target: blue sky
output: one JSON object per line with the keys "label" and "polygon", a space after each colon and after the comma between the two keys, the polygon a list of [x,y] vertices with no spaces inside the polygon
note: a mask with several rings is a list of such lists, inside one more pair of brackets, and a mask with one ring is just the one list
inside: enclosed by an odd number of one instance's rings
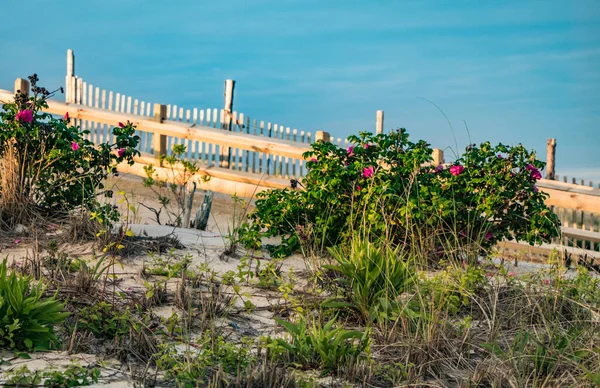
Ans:
{"label": "blue sky", "polygon": [[[46,87],[64,84],[66,50],[71,47],[76,53],[76,74],[95,85],[144,100],[193,108],[223,107],[223,81],[228,78],[236,79],[235,109],[251,117],[309,131],[324,129],[341,138],[360,130],[374,130],[376,109],[384,109],[386,130],[406,126],[413,139],[423,138],[436,147],[462,151],[469,142],[493,141],[511,145],[522,143],[544,159],[547,137],[557,137],[557,173],[600,181],[600,0],[541,1],[500,1],[294,0],[210,1],[100,0],[80,1],[4,0],[0,26],[0,89],[11,89],[15,78],[37,72]],[[435,107],[421,98],[435,102],[449,116],[453,130]]]}

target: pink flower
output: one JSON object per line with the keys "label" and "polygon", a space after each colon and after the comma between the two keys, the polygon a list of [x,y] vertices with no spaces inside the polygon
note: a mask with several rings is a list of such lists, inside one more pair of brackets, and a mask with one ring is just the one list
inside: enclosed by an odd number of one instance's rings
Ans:
{"label": "pink flower", "polygon": [[316,158],[312,158],[311,161],[312,162],[316,163],[317,161],[317,159]]}
{"label": "pink flower", "polygon": [[495,276],[491,273],[489,272],[485,274],[487,275],[486,276],[491,278],[491,277]]}
{"label": "pink flower", "polygon": [[73,151],[77,151],[80,147],[78,143],[74,142],[72,142],[71,147]]}
{"label": "pink flower", "polygon": [[537,193],[539,192],[539,188],[538,190],[537,186],[534,185],[533,188],[534,192]]}
{"label": "pink flower", "polygon": [[348,157],[350,157],[354,156],[353,150],[354,148],[354,146],[350,146],[347,151],[348,155]]}
{"label": "pink flower", "polygon": [[25,123],[28,123],[33,121],[33,112],[30,110],[23,110],[19,112],[18,112],[15,118],[16,118],[17,121]]}
{"label": "pink flower", "polygon": [[363,177],[368,178],[372,177],[374,172],[374,170],[373,166],[369,166],[368,168],[364,168],[363,171]]}
{"label": "pink flower", "polygon": [[68,122],[70,119],[69,113],[67,112],[66,112],[63,118],[64,120]]}
{"label": "pink flower", "polygon": [[506,274],[510,277],[514,277],[515,275],[515,273],[511,271]]}
{"label": "pink flower", "polygon": [[485,236],[486,240],[488,240],[489,241],[493,236],[491,232],[487,232]]}
{"label": "pink flower", "polygon": [[531,178],[538,180],[542,178],[542,176],[539,170],[537,169],[533,170],[532,170],[530,174]]}
{"label": "pink flower", "polygon": [[118,156],[120,157],[124,157],[122,156],[126,153],[126,149],[124,148],[120,148],[118,151]]}
{"label": "pink flower", "polygon": [[15,239],[14,242],[16,244],[18,244],[22,241],[19,239]]}
{"label": "pink flower", "polygon": [[369,144],[365,144],[364,147],[364,149],[368,149],[369,148]]}
{"label": "pink flower", "polygon": [[444,166],[441,164],[437,166],[434,171],[436,173],[438,173],[444,170]]}
{"label": "pink flower", "polygon": [[451,167],[450,168],[450,172],[453,176],[457,176],[461,174],[464,170],[464,167],[459,165],[455,165]]}
{"label": "pink flower", "polygon": [[503,159],[503,157],[500,153],[499,155],[498,153],[497,158],[502,159]]}
{"label": "pink flower", "polygon": [[120,128],[124,128],[126,126],[121,122],[119,122],[118,125]]}
{"label": "pink flower", "polygon": [[536,170],[536,169],[532,164],[527,164],[526,169],[526,170],[531,171]]}
{"label": "pink flower", "polygon": [[548,279],[544,279],[544,284],[549,285],[550,284],[550,280]]}
{"label": "pink flower", "polygon": [[359,185],[356,186],[358,192],[359,191],[361,190],[361,186]]}

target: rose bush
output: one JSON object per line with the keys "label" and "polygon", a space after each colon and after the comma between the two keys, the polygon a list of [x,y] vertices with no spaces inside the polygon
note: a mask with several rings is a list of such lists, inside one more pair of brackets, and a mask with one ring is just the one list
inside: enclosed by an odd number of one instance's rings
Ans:
{"label": "rose bush", "polygon": [[541,176],[539,170],[545,165],[521,145],[511,147],[500,144],[493,147],[488,141],[478,146],[472,145],[448,168],[430,165],[432,150],[425,141],[410,142],[405,128],[387,134],[362,133],[348,138],[354,145],[347,150],[326,142],[316,142],[305,156],[310,171],[302,181],[303,190],[287,189],[266,191],[258,194],[255,210],[245,228],[250,237],[247,242],[251,246],[259,246],[259,237],[282,236],[282,244],[274,251],[278,254],[288,254],[298,249],[303,231],[310,229],[323,247],[338,245],[358,230],[390,242],[427,249],[425,254],[436,254],[450,243],[459,247],[474,246],[477,251],[488,248],[503,238],[526,241],[532,244],[548,241],[559,233],[559,220],[543,202],[547,196],[536,188],[535,183]]}
{"label": "rose bush", "polygon": [[91,209],[97,205],[97,194],[104,188],[103,181],[111,174],[116,173],[116,165],[124,160],[133,165],[133,157],[139,153],[136,149],[139,139],[132,124],[121,124],[112,130],[113,143],[103,143],[96,145],[84,137],[90,132],[73,125],[67,113],[60,120],[42,110],[48,106],[46,100],[54,94],[43,88],[37,86],[38,78],[34,75],[29,77],[32,88],[32,97],[26,98],[24,94],[18,92],[14,101],[5,103],[0,112],[0,157],[2,161],[0,168],[0,217],[4,224],[9,226],[25,221],[21,218],[30,216],[32,211],[47,215],[60,215],[81,207]]}

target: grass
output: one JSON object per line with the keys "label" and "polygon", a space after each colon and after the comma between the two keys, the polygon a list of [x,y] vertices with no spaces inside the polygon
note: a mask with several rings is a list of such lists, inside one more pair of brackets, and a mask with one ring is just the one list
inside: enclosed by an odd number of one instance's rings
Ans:
{"label": "grass", "polygon": [[[231,258],[233,270],[220,272],[201,260],[210,256],[217,261],[227,247],[184,254],[177,250],[153,254],[141,269],[133,257],[119,257],[119,250],[110,252],[112,267],[102,270],[107,265],[97,258],[78,257],[44,241],[33,242],[31,265],[12,265],[9,270],[19,276],[32,275],[61,300],[72,315],[54,327],[59,349],[74,353],[84,352],[102,357],[115,357],[128,366],[120,369],[121,376],[144,386],[208,386],[291,387],[348,386],[381,387],[407,386],[472,387],[480,386],[505,387],[597,386],[600,382],[600,285],[597,274],[582,267],[568,271],[558,259],[550,258],[543,269],[514,274],[502,265],[486,260],[475,263],[460,251],[477,248],[458,246],[450,234],[444,247],[446,260],[431,268],[415,240],[425,245],[429,242],[426,230],[410,236],[414,242],[393,250],[382,240],[370,239],[368,233],[359,234],[346,245],[323,251],[320,240],[307,229],[304,233],[302,262],[292,265],[289,260],[271,262],[267,256],[254,260],[258,252],[237,251],[242,259]],[[0,359],[0,371],[14,370],[0,377],[0,383],[18,379],[16,369]],[[99,363],[89,367],[101,381],[112,373]],[[54,380],[61,381],[60,372],[52,372]],[[23,382],[30,378],[32,372],[22,373]]]}

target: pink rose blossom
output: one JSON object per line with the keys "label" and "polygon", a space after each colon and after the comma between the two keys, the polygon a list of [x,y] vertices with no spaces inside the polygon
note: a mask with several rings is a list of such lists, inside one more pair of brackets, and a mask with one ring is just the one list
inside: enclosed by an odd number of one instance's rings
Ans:
{"label": "pink rose blossom", "polygon": [[121,122],[119,122],[118,125],[120,128],[124,128],[126,126]]}
{"label": "pink rose blossom", "polygon": [[66,112],[63,118],[65,121],[69,121],[70,119],[69,113],[67,112]]}
{"label": "pink rose blossom", "polygon": [[444,170],[444,166],[441,164],[437,166],[434,171],[436,173],[438,173]]}
{"label": "pink rose blossom", "polygon": [[542,178],[542,176],[539,170],[537,169],[533,170],[532,170],[530,174],[533,179],[538,180]]}
{"label": "pink rose blossom", "polygon": [[317,161],[317,159],[316,158],[312,158],[311,161],[312,162],[316,163]]}
{"label": "pink rose blossom", "polygon": [[19,239],[15,239],[14,242],[16,244],[18,244],[22,241]]}
{"label": "pink rose blossom", "polygon": [[369,148],[369,144],[365,144],[364,147],[364,149],[368,149]]}
{"label": "pink rose blossom", "polygon": [[126,149],[124,148],[120,148],[118,151],[118,156],[120,157],[124,157],[122,156],[126,153]]}
{"label": "pink rose blossom", "polygon": [[374,170],[373,166],[369,166],[368,168],[364,168],[363,171],[363,177],[368,178],[372,177],[374,172]]}
{"label": "pink rose blossom", "polygon": [[15,118],[16,118],[17,121],[25,123],[28,123],[33,121],[33,112],[30,110],[23,110],[19,112],[18,112]]}
{"label": "pink rose blossom", "polygon": [[361,190],[361,186],[359,185],[357,185],[357,191],[360,191]]}
{"label": "pink rose blossom", "polygon": [[507,275],[510,277],[514,277],[515,275],[515,273],[511,271],[510,273],[509,271]]}
{"label": "pink rose blossom", "polygon": [[353,150],[354,148],[354,146],[350,146],[347,151],[348,155],[348,157],[350,157],[354,156]]}
{"label": "pink rose blossom", "polygon": [[78,143],[74,142],[72,142],[71,147],[73,151],[77,151],[80,147]]}
{"label": "pink rose blossom", "polygon": [[534,192],[536,193],[540,192],[539,191],[538,187],[534,185],[533,188]]}
{"label": "pink rose blossom", "polygon": [[461,174],[464,170],[464,167],[459,165],[455,165],[451,167],[450,168],[450,172],[453,176],[457,176]]}
{"label": "pink rose blossom", "polygon": [[550,280],[548,279],[544,279],[544,284],[549,285],[550,284]]}
{"label": "pink rose blossom", "polygon": [[491,278],[491,277],[495,276],[491,273],[489,271],[486,275],[486,276]]}
{"label": "pink rose blossom", "polygon": [[485,236],[486,240],[488,240],[489,241],[493,236],[491,232],[487,232]]}
{"label": "pink rose blossom", "polygon": [[498,153],[497,158],[502,159],[503,159],[503,157],[500,153],[499,155]]}

